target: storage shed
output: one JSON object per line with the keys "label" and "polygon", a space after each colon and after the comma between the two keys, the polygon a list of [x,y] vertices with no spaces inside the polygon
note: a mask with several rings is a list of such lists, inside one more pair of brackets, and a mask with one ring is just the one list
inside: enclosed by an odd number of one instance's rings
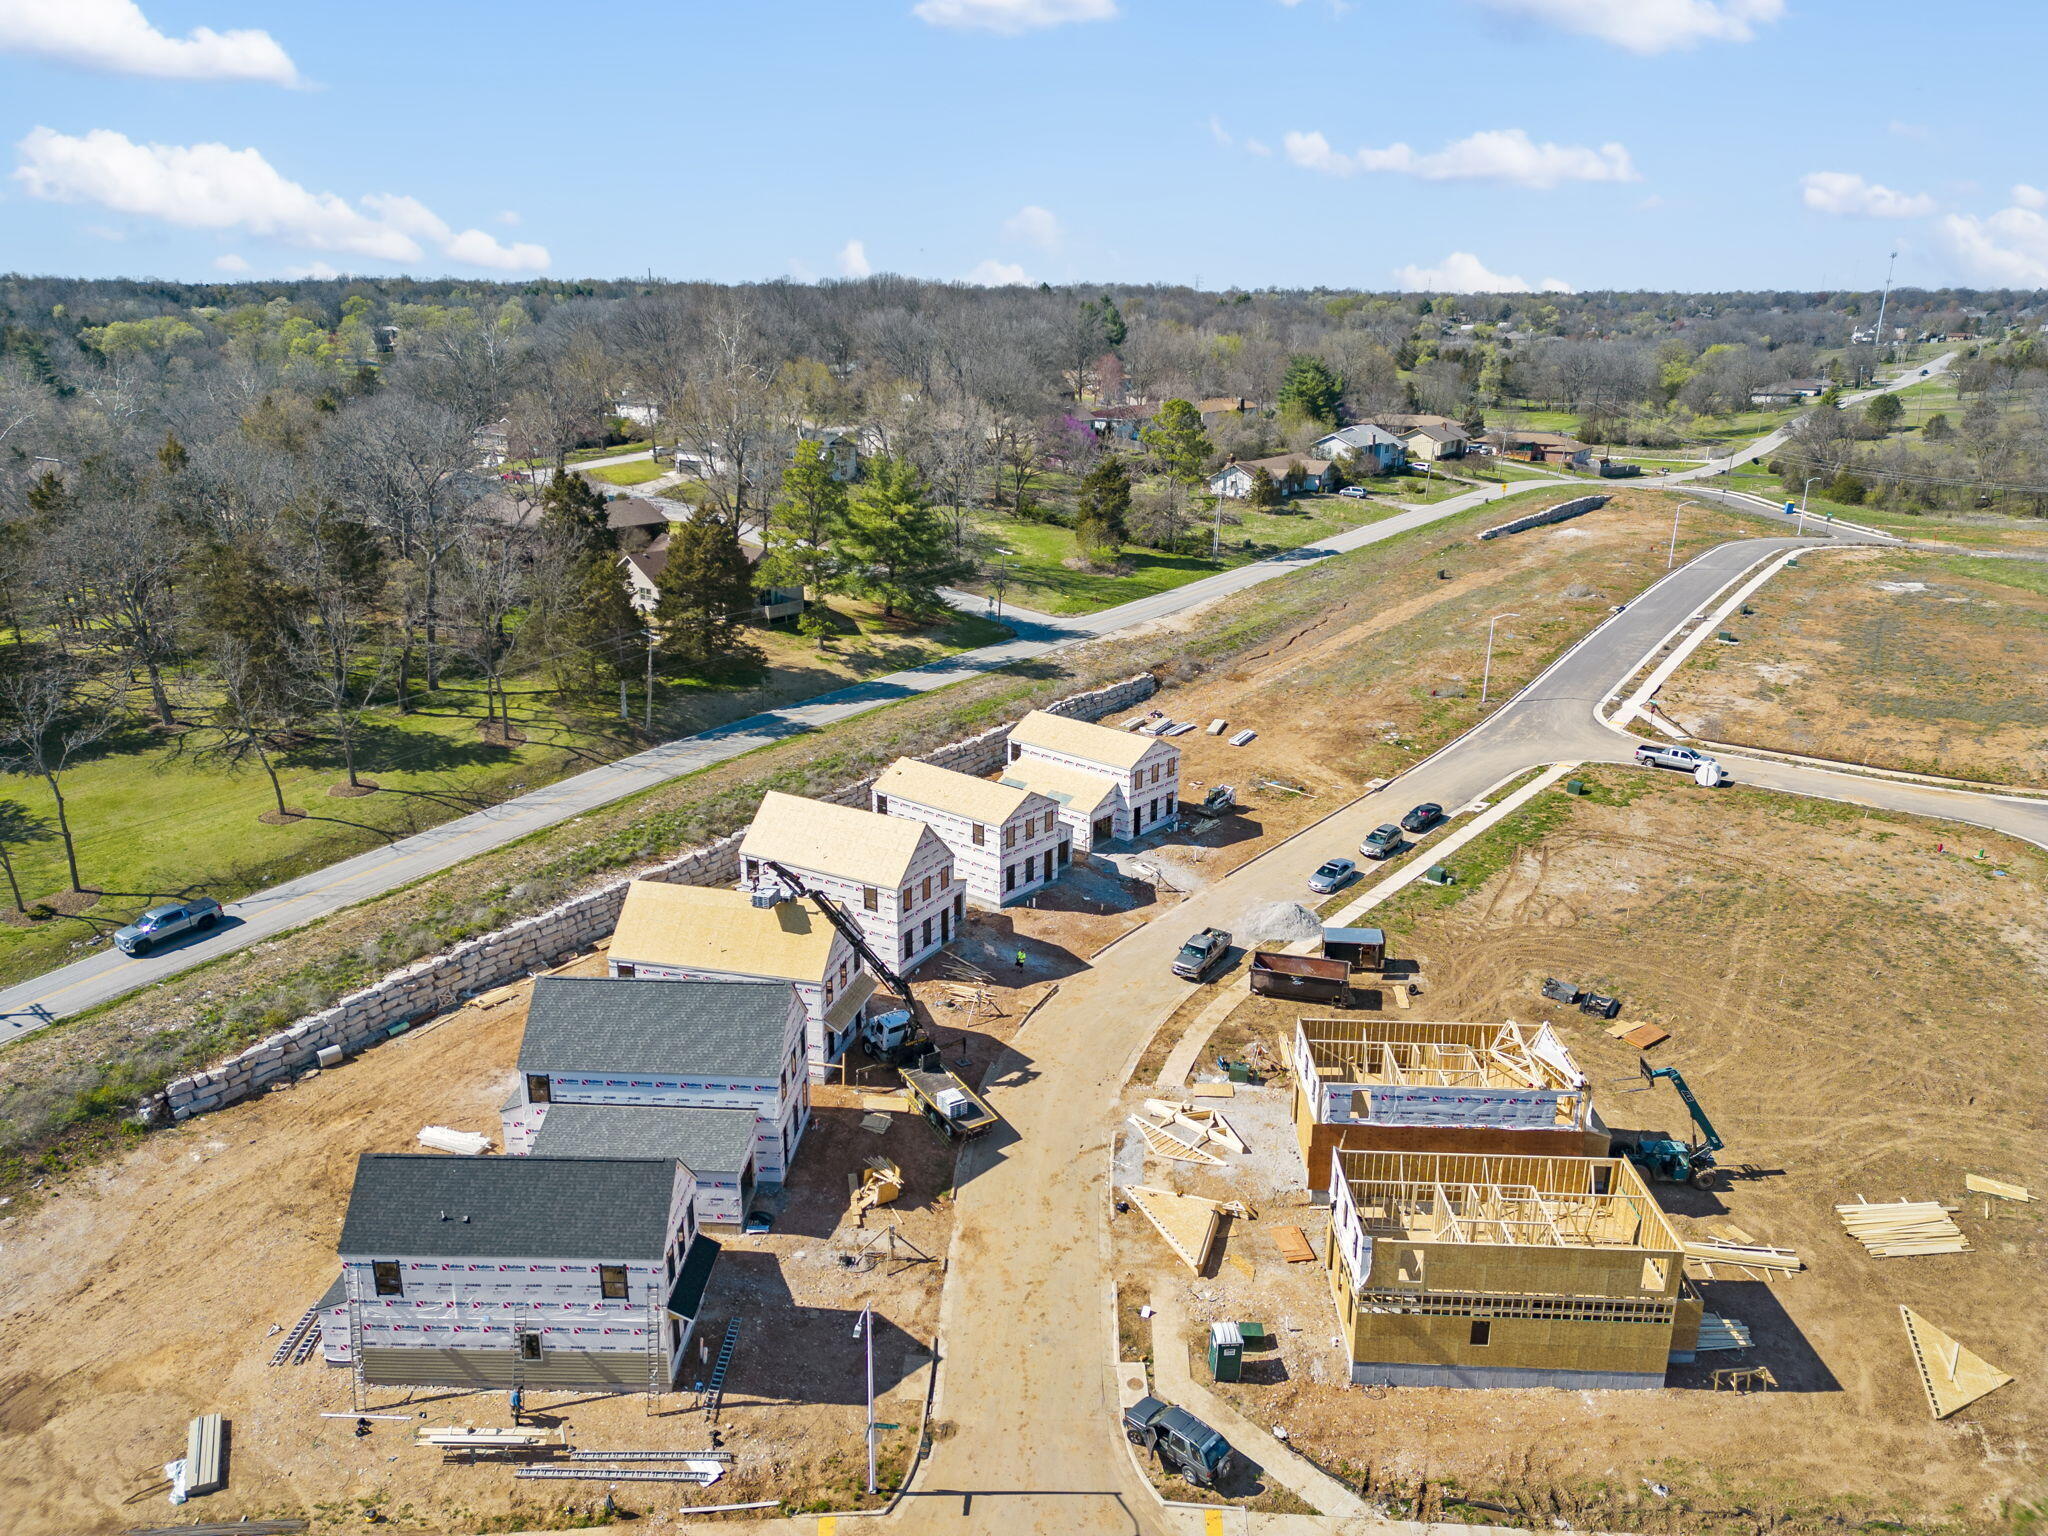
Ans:
{"label": "storage shed", "polygon": [[777,883],[765,861],[779,863],[832,900],[858,924],[867,943],[900,971],[910,969],[953,939],[964,917],[965,895],[954,879],[954,856],[939,835],[921,822],[771,791],[764,796],[741,845],[741,889],[756,891]]}
{"label": "storage shed", "polygon": [[878,984],[851,944],[810,897],[759,907],[745,891],[634,880],[628,890],[607,956],[610,975],[623,979],[730,981],[774,980],[794,985],[806,1011],[807,1053],[812,1081],[821,1081],[855,1035]]}
{"label": "storage shed", "polygon": [[877,813],[922,822],[937,834],[953,854],[955,877],[972,901],[995,908],[1017,899],[1056,879],[1072,858],[1073,832],[1060,820],[1058,804],[1048,795],[1027,787],[989,781],[907,758],[899,759],[881,774],[872,788],[872,807]]}
{"label": "storage shed", "polygon": [[1377,928],[1352,928],[1324,927],[1322,937],[1322,953],[1324,957],[1344,959],[1353,971],[1385,969],[1386,941],[1384,931]]}

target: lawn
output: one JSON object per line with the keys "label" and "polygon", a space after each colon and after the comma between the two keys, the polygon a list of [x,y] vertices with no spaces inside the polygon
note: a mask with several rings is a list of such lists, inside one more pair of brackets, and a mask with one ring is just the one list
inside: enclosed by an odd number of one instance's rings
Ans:
{"label": "lawn", "polygon": [[[1331,496],[1305,498],[1294,503],[1297,511],[1274,513],[1226,508],[1222,558],[1173,554],[1131,546],[1125,550],[1116,570],[1075,569],[1067,563],[1081,561],[1074,532],[1057,524],[1024,522],[997,514],[979,514],[975,520],[980,532],[999,549],[1008,552],[1006,600],[1022,607],[1055,614],[1090,613],[1164,591],[1281,550],[1301,547],[1341,531],[1392,515],[1398,509],[1380,497],[1361,500]],[[971,584],[971,590],[988,593],[990,585],[985,575]]]}
{"label": "lawn", "polygon": [[[654,446],[647,439],[601,447],[572,450],[565,457],[565,462],[572,466],[590,461],[636,453],[647,453]],[[506,461],[501,467],[508,470],[552,466],[552,458]]]}
{"label": "lawn", "polygon": [[[1932,539],[1991,547],[2026,548],[2048,547],[2048,523],[1996,514],[1934,513],[1920,514],[1838,502],[1816,493],[1807,499],[1807,511],[1816,516],[1828,516],[1865,525],[1903,537]],[[1775,476],[1754,465],[1742,465],[1732,474],[1716,475],[1702,484],[1747,491],[1775,501],[1798,500]]]}
{"label": "lawn", "polygon": [[600,466],[579,471],[587,476],[620,486],[640,485],[663,477],[673,472],[671,467],[653,459],[644,459],[620,464]]}
{"label": "lawn", "polygon": [[[483,739],[481,693],[465,684],[422,695],[413,714],[378,711],[364,733],[358,771],[381,789],[370,796],[335,798],[328,791],[345,779],[331,744],[315,739],[285,754],[280,779],[287,805],[308,814],[281,826],[257,820],[276,805],[260,768],[236,774],[193,760],[204,731],[168,739],[138,727],[82,762],[61,780],[85,883],[103,898],[79,919],[55,919],[0,929],[0,983],[26,978],[102,945],[102,935],[157,899],[198,892],[226,901],[513,796],[646,745],[641,736],[618,719],[616,697],[564,701],[532,679],[512,684],[511,712],[523,741],[507,746]],[[766,652],[766,672],[758,681],[728,684],[658,679],[653,739],[668,740],[1005,638],[1007,630],[975,616],[923,631],[882,620],[873,604],[835,597],[830,606],[836,632],[826,649],[785,629],[757,630],[751,638]],[[53,836],[13,852],[24,896],[32,903],[67,887],[61,845]],[[42,783],[16,777],[5,795],[47,823],[54,807]],[[641,720],[644,698],[637,683],[628,692],[634,721]]]}

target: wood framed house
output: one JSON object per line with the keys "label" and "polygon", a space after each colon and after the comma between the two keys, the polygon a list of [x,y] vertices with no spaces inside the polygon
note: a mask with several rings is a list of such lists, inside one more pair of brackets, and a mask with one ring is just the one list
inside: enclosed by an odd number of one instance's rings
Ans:
{"label": "wood framed house", "polygon": [[1292,1113],[1311,1196],[1326,1196],[1334,1149],[1606,1157],[1611,1140],[1594,1119],[1590,1083],[1552,1028],[1547,1024],[1437,1023],[1402,1018],[1312,1017],[1299,1018],[1292,1052],[1295,1084]]}
{"label": "wood framed house", "polygon": [[1703,1305],[1683,1275],[1684,1245],[1636,1170],[1626,1159],[1336,1150],[1332,1154],[1332,1219],[1326,1266],[1355,1385],[1616,1389],[1661,1387],[1671,1358],[1691,1359]]}
{"label": "wood framed house", "polygon": [[810,897],[757,907],[747,891],[651,881],[631,882],[608,951],[608,973],[615,978],[722,982],[775,981],[793,985],[804,1007],[809,1076],[820,1082],[857,1032],[879,983],[848,940]]}
{"label": "wood framed house", "polygon": [[922,822],[936,833],[953,853],[955,878],[972,901],[995,908],[1018,899],[1056,879],[1072,860],[1073,830],[1060,820],[1058,804],[1049,796],[1033,789],[994,782],[907,758],[897,760],[876,780],[871,793],[875,812]]}
{"label": "wood framed house", "polygon": [[374,1385],[653,1393],[671,1391],[720,1247],[697,1230],[692,1173],[674,1159],[466,1157],[431,1154],[364,1154],[360,1158],[338,1247],[346,1296],[346,1355]]}
{"label": "wood framed house", "polygon": [[782,865],[829,899],[858,925],[867,943],[898,972],[913,967],[954,939],[964,918],[966,892],[955,882],[953,854],[938,834],[921,822],[771,791],[765,795],[740,847],[742,889],[757,890],[777,881],[767,861]]}
{"label": "wood framed house", "polygon": [[1053,800],[1060,823],[1075,848],[1084,853],[1091,852],[1098,843],[1107,843],[1130,835],[1130,809],[1117,780],[1104,774],[1088,772],[1041,758],[1015,760],[1004,768],[998,782],[1005,787],[1030,791]]}
{"label": "wood framed house", "polygon": [[1001,781],[1053,793],[1031,779],[1039,764],[1110,779],[1122,804],[1106,810],[1098,807],[1090,824],[1088,845],[1171,829],[1178,824],[1180,750],[1166,739],[1124,731],[1043,711],[1032,711],[1013,727],[1007,741],[1008,762]]}
{"label": "wood framed house", "polygon": [[678,1162],[694,1175],[693,1205],[698,1225],[739,1225],[744,1219],[756,1187],[757,1124],[751,1111],[742,1109],[698,1109],[600,1104],[566,1103],[548,1106],[526,1152],[535,1157],[653,1158]]}
{"label": "wood framed house", "polygon": [[553,1105],[569,1104],[748,1110],[755,1116],[755,1175],[764,1186],[780,1186],[809,1120],[810,1101],[805,1056],[805,1011],[794,987],[784,982],[673,982],[542,976],[535,982],[518,1060],[520,1083],[516,1097],[501,1110],[506,1147],[530,1147]]}

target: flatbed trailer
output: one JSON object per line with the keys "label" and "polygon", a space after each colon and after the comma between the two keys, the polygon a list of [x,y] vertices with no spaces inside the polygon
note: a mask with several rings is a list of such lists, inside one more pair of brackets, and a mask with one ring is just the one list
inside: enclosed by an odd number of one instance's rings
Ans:
{"label": "flatbed trailer", "polygon": [[954,1073],[943,1069],[927,1070],[905,1067],[900,1073],[912,1104],[943,1136],[964,1141],[984,1134],[998,1123],[999,1117],[981,1096]]}

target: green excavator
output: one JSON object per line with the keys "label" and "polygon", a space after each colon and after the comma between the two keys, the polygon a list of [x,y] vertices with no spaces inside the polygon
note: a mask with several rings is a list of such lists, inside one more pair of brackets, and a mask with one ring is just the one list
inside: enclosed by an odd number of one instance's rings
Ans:
{"label": "green excavator", "polygon": [[1638,1062],[1646,1091],[1660,1079],[1669,1080],[1684,1104],[1702,1139],[1685,1143],[1669,1137],[1642,1136],[1621,1146],[1619,1150],[1653,1182],[1686,1183],[1703,1190],[1712,1187],[1716,1167],[1715,1156],[1725,1145],[1678,1069],[1667,1067],[1651,1067],[1647,1061]]}

